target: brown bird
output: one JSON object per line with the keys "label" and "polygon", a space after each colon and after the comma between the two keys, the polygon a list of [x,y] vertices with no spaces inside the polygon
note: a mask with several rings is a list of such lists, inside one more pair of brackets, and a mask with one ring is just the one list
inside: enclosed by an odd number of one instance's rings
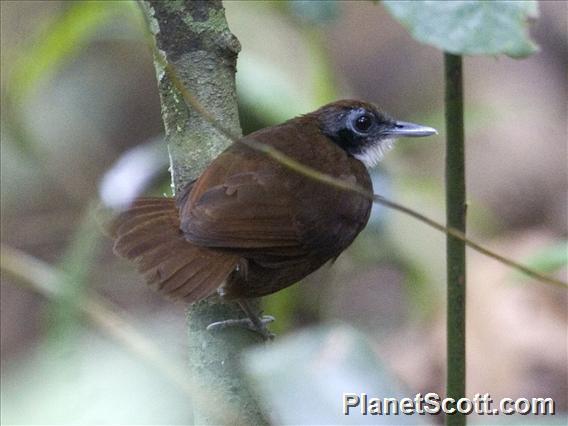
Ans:
{"label": "brown bird", "polygon": [[[366,225],[371,211],[371,201],[358,193],[341,190],[301,175],[260,152],[240,142],[250,140],[271,146],[299,162],[320,172],[361,186],[371,192],[372,184],[366,167],[373,167],[392,146],[394,138],[427,136],[437,133],[433,128],[394,120],[371,104],[350,99],[329,104],[313,112],[253,133],[234,143],[214,160],[196,181],[191,182],[175,198],[141,198],[119,216],[112,226],[115,253],[134,261],[148,284],[170,298],[194,302],[218,292],[224,298],[242,300],[271,294],[297,282],[343,252]],[[243,303],[243,307],[258,327],[258,319]]]}

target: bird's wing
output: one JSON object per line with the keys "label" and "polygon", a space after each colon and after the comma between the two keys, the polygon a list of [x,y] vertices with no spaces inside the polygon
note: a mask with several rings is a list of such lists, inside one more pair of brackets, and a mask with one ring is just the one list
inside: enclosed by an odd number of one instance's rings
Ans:
{"label": "bird's wing", "polygon": [[195,184],[185,202],[180,206],[181,228],[187,240],[200,246],[241,250],[242,252],[260,250],[265,254],[272,253],[277,255],[298,256],[305,254],[295,216],[290,179],[283,179],[279,168],[272,164],[267,166],[267,160],[248,153],[244,156],[241,151],[235,150],[223,154],[213,162]]}

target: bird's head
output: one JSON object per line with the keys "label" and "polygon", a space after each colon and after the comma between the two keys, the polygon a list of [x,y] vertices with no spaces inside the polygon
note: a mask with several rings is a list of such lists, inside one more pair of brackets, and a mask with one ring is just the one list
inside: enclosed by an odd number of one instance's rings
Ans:
{"label": "bird's head", "polygon": [[374,105],[366,102],[351,100],[343,100],[323,106],[313,113],[317,119],[322,133],[343,149],[350,155],[364,163],[368,167],[374,167],[383,157],[385,152],[391,149],[396,138],[401,137],[416,137],[429,136],[438,133],[434,128],[396,120],[387,115]]}

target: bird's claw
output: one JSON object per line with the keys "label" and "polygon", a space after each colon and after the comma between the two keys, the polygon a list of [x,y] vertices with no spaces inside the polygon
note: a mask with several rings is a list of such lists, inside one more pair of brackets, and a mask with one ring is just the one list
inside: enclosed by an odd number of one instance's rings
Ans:
{"label": "bird's claw", "polygon": [[275,321],[275,317],[268,315],[258,317],[259,324],[255,324],[250,318],[232,319],[211,323],[206,327],[207,331],[214,332],[225,329],[229,327],[238,327],[257,332],[266,340],[274,340],[275,335],[268,330],[267,325]]}

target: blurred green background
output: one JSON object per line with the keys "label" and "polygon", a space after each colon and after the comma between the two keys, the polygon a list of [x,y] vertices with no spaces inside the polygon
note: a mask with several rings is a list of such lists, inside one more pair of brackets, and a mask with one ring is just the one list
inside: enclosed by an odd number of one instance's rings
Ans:
{"label": "blurred green background", "polygon": [[[60,283],[62,298],[48,300],[18,284],[19,280],[1,272],[1,325],[2,423],[182,424],[191,419],[191,406],[172,383],[81,319],[73,305],[91,291],[103,296],[174,360],[183,365],[185,340],[184,307],[165,301],[144,286],[130,264],[113,257],[110,241],[101,236],[94,212],[101,196],[108,203],[146,187],[149,192],[168,195],[169,181],[154,68],[143,19],[134,2],[1,1],[1,218],[2,244],[19,249],[68,274]],[[375,191],[439,220],[444,220],[443,169],[444,154],[442,53],[415,41],[380,5],[372,2],[278,2],[232,1],[224,3],[230,27],[243,46],[236,75],[243,132],[271,125],[340,98],[361,98],[378,104],[395,117],[436,127],[441,135],[425,140],[401,140],[373,174]],[[568,35],[566,2],[543,1],[531,32],[541,50],[523,61],[504,58],[465,58],[466,127],[470,233],[473,238],[503,254],[566,279],[567,195],[567,97]],[[343,321],[363,331],[372,340],[378,358],[412,392],[444,392],[445,236],[413,220],[375,205],[370,225],[332,267],[324,267],[298,285],[263,300],[265,312],[278,318],[273,328],[280,336],[326,321]],[[558,411],[568,411],[567,293],[526,279],[494,261],[470,251],[468,301],[468,390],[497,397],[555,397]]]}

